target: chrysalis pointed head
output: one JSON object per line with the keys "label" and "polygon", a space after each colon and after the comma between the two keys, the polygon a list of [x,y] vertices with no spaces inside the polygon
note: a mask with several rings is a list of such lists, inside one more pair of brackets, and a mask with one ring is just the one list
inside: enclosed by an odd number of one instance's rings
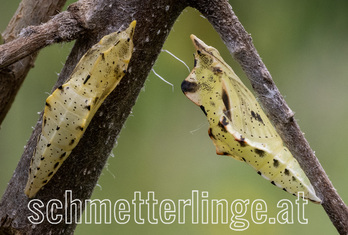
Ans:
{"label": "chrysalis pointed head", "polygon": [[[113,41],[115,45],[116,44],[120,42],[118,41],[122,38],[126,40],[132,40],[133,38],[136,24],[136,20],[132,21],[127,29],[123,31],[118,31],[105,36],[100,40],[99,44],[103,45],[107,44],[107,45],[111,44],[111,41]],[[116,35],[119,35],[117,38]]]}
{"label": "chrysalis pointed head", "polygon": [[190,37],[196,49],[194,64],[194,68],[187,78],[181,83],[181,88],[184,94],[193,102],[198,105],[202,108],[202,103],[201,98],[203,93],[208,89],[209,85],[207,86],[209,77],[208,73],[204,72],[206,69],[211,68],[211,71],[214,71],[215,65],[220,62],[221,57],[218,51],[214,48],[207,45],[201,40],[192,34]]}
{"label": "chrysalis pointed head", "polygon": [[201,52],[199,51],[204,51],[204,47],[207,46],[207,45],[195,36],[193,34],[189,37],[192,39],[193,43],[196,48],[197,52],[195,54],[194,67],[193,69],[187,78],[182,82],[181,87],[182,90],[185,95],[193,102],[197,105],[201,106],[200,93],[200,85],[198,76],[197,78],[196,70],[199,66],[200,68],[201,60],[200,56]]}
{"label": "chrysalis pointed head", "polygon": [[213,48],[207,45],[201,40],[193,34],[191,34],[190,37],[197,51],[198,50],[204,51],[207,50],[209,48]]}
{"label": "chrysalis pointed head", "polygon": [[196,60],[200,55],[200,57],[205,56],[216,58],[222,61],[224,61],[223,60],[218,50],[213,47],[207,45],[201,40],[197,37],[194,35],[192,33],[190,37],[197,51],[196,56],[195,54]]}
{"label": "chrysalis pointed head", "polygon": [[[132,54],[133,50],[133,38],[135,30],[136,22],[135,20],[130,23],[130,24],[128,28],[123,31],[118,31],[103,37],[99,43],[99,44],[104,45],[110,45],[112,44],[116,47],[120,49],[118,49],[117,57],[124,60],[125,63],[128,63]],[[111,47],[110,50],[112,49]],[[107,52],[106,50],[105,53]]]}
{"label": "chrysalis pointed head", "polygon": [[136,24],[136,20],[133,20],[130,24],[129,26],[124,32],[129,35],[132,40],[133,38]]}
{"label": "chrysalis pointed head", "polygon": [[123,58],[125,63],[129,63],[129,61],[133,52],[133,46],[134,48],[133,42],[133,38],[135,30],[136,22],[135,20],[131,22],[128,28],[120,33],[118,42],[115,42],[121,46],[119,50],[118,55],[121,58]]}

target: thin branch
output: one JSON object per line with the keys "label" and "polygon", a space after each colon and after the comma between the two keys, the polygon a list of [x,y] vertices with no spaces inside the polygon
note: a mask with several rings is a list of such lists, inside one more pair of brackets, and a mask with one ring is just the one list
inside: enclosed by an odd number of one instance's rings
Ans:
{"label": "thin branch", "polygon": [[[30,25],[38,25],[46,21],[53,15],[60,11],[67,0],[23,0],[20,4],[16,12],[2,35],[5,42],[9,43],[19,36],[18,35],[22,29]],[[24,58],[16,63],[4,68],[0,69],[0,126],[13,102],[16,95],[28,72],[33,65],[36,58],[37,53],[25,54],[27,55],[31,55]],[[11,60],[12,55],[3,59],[0,54],[0,61],[4,61]],[[7,48],[7,44],[5,44],[0,46],[2,48]]]}
{"label": "thin branch", "polygon": [[58,14],[46,23],[36,26],[29,26],[21,30],[21,31],[18,37],[12,41],[0,46],[0,69],[6,67],[19,60],[51,44],[62,42],[67,42],[78,38],[83,33],[86,31],[92,31],[96,28],[94,20],[86,18],[91,14],[89,5],[91,5],[90,1],[83,0],[70,5],[67,10]]}
{"label": "thin branch", "polygon": [[341,198],[336,191],[308,143],[294,118],[294,114],[288,106],[274,83],[270,74],[257,52],[252,42],[251,36],[247,33],[235,14],[227,1],[215,0],[197,0],[191,2],[193,7],[197,8],[210,22],[220,35],[232,55],[241,66],[249,79],[256,93],[266,112],[278,131],[287,146],[299,162],[315,189],[317,194],[323,201],[322,205],[336,228],[342,234],[348,234],[348,209]]}
{"label": "thin branch", "polygon": [[83,29],[79,24],[79,19],[78,21],[75,13],[70,11],[70,9],[75,9],[71,7],[68,10],[57,15],[52,19],[46,23],[42,24],[38,26],[29,26],[21,31],[19,37],[12,41],[7,43],[0,46],[0,69],[6,67],[23,58],[49,45],[65,41],[70,41],[76,39],[80,34]]}

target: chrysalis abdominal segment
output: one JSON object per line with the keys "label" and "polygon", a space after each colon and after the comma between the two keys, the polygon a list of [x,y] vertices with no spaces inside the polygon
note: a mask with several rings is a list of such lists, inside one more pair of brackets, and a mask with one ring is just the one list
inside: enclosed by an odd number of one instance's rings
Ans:
{"label": "chrysalis abdominal segment", "polygon": [[107,96],[113,91],[127,71],[128,66],[133,50],[133,38],[136,22],[137,21],[133,21],[126,30],[115,32],[103,37],[99,42],[86,52],[77,65],[69,79],[66,83],[59,87],[47,98],[43,116],[42,129],[31,163],[29,171],[29,177],[25,189],[25,194],[30,198],[34,197],[41,188],[50,180],[70,154],[78,143],[96,112]]}
{"label": "chrysalis abdominal segment", "polygon": [[297,196],[299,192],[304,192],[304,197],[316,203],[321,203],[321,201],[316,195],[313,187],[297,161],[286,147],[253,95],[245,86],[234,72],[230,66],[226,64],[216,49],[207,45],[202,41],[193,35],[190,36],[196,49],[194,68],[188,77],[182,82],[182,90],[187,97],[202,109],[208,120],[210,127],[208,132],[210,137],[215,145],[217,154],[230,156],[237,160],[246,162],[250,165],[262,176],[273,184],[281,188],[285,191]]}

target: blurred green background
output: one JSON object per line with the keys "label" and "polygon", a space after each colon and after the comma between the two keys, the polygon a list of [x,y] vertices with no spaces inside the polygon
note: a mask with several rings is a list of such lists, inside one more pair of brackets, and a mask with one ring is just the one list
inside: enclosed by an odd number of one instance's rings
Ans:
{"label": "blurred green background", "polygon": [[[224,156],[217,156],[213,145],[207,134],[208,124],[202,112],[182,94],[180,87],[182,81],[189,73],[185,66],[166,53],[162,53],[154,66],[155,71],[174,85],[174,90],[151,72],[137,102],[118,139],[118,143],[113,152],[94,192],[93,198],[110,199],[112,203],[119,199],[132,200],[134,191],[141,191],[144,198],[148,191],[154,191],[157,200],[170,199],[174,200],[191,198],[191,190],[209,191],[209,199],[226,199],[231,203],[236,199],[264,199],[268,206],[269,216],[275,216],[278,211],[275,204],[280,200],[285,198],[294,202],[296,198],[275,187],[254,172],[251,167]],[[301,128],[310,144],[343,200],[348,201],[347,172],[348,159],[345,154],[348,109],[347,105],[348,93],[347,71],[348,53],[348,1],[304,1],[266,0],[262,1],[240,0],[230,0],[232,7],[246,29],[251,35],[256,47],[279,89],[294,112]],[[48,47],[41,51],[33,69],[31,70],[1,128],[0,135],[0,192],[4,191],[20,158],[27,141],[38,118],[38,113],[43,109],[45,99],[53,86],[73,44],[67,43]],[[198,11],[189,8],[184,11],[175,24],[164,46],[168,50],[184,61],[192,68],[194,49],[189,38],[192,33],[219,50],[222,55],[249,88],[250,84],[236,62],[232,59],[222,41],[206,19]],[[229,234],[233,232],[227,224],[180,224],[176,222],[170,225],[146,223],[142,225],[131,222],[121,226],[115,222],[111,224],[84,224],[77,227],[76,234],[114,233],[123,234],[135,233],[140,234]],[[292,225],[268,224],[257,225],[251,222],[249,228],[241,234],[335,234],[336,231],[321,206],[310,203],[305,209],[305,217],[309,219],[309,224],[303,226],[296,221]],[[19,1],[0,0],[0,31],[3,31],[18,6]],[[250,219],[250,209],[245,219]]]}

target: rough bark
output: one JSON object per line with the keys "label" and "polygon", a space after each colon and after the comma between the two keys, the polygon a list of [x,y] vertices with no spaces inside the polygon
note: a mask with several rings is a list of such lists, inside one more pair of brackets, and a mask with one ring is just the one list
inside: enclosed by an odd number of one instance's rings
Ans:
{"label": "rough bark", "polygon": [[[66,0],[60,0],[56,1],[52,0],[23,0],[20,4],[17,10],[3,34],[3,38],[6,43],[14,40],[20,34],[21,30],[31,25],[38,25],[48,20],[52,16],[58,13],[66,2]],[[17,62],[4,68],[0,66],[0,126],[13,102],[16,95],[28,72],[33,66],[37,53],[32,53],[33,51],[29,53],[25,53],[21,58],[21,60],[15,60],[11,62],[17,61]],[[4,58],[0,51],[0,61],[6,61],[10,58],[15,58],[11,54],[7,57]],[[5,48],[8,46],[0,46],[0,48]]]}
{"label": "rough bark", "polygon": [[[68,77],[78,60],[88,48],[104,35],[123,26],[127,26],[134,18],[138,21],[135,34],[135,50],[129,67],[129,71],[115,90],[105,101],[98,111],[80,142],[52,180],[36,196],[44,202],[54,198],[64,201],[64,189],[71,189],[74,197],[83,201],[89,198],[122,127],[132,108],[148,74],[158,55],[166,38],[176,19],[185,7],[191,6],[197,9],[209,20],[221,37],[234,57],[240,64],[250,80],[263,106],[288,147],[297,159],[314,186],[318,195],[323,201],[323,206],[333,223],[341,234],[347,234],[348,228],[348,211],[346,206],[335,190],[307,142],[294,119],[292,111],[287,105],[274,84],[271,76],[254,47],[250,36],[244,29],[227,1],[222,0],[199,0],[191,1],[177,0],[149,1],[133,0],[126,1],[116,0],[109,0],[99,1],[85,0],[77,3],[70,7],[68,11],[56,16],[47,23],[27,30],[26,38],[27,42],[34,42],[33,38],[37,36],[39,44],[30,46],[24,50],[19,49],[13,52],[19,58],[27,56],[33,51],[43,47],[52,42],[70,40],[84,34],[89,37],[79,37],[70,55],[55,87],[61,85]],[[35,128],[14,174],[0,203],[0,233],[37,234],[58,233],[72,234],[77,224],[68,224],[62,223],[55,225],[45,222],[36,226],[30,225],[27,219],[29,212],[27,208],[28,198],[24,195],[23,191],[27,178],[27,171],[41,126],[40,121]],[[62,28],[54,27],[58,25],[66,26]],[[47,42],[46,38],[52,38],[51,42]],[[64,208],[60,212],[64,215]]]}

